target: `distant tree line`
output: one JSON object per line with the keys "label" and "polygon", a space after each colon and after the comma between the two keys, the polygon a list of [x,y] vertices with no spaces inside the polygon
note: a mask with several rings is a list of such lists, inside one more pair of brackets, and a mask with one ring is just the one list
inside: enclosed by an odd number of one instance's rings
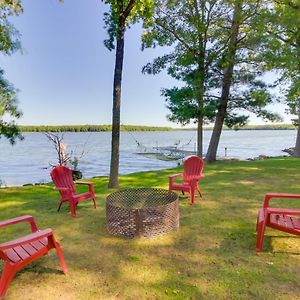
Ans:
{"label": "distant tree line", "polygon": [[[59,125],[55,126],[19,126],[20,132],[109,132],[113,129],[111,125]],[[298,128],[294,125],[290,124],[268,124],[266,125],[246,125],[234,130],[295,130]],[[198,130],[195,128],[178,128],[164,127],[148,126],[126,125],[121,125],[121,131],[160,131],[183,130]],[[234,129],[224,126],[223,130],[232,130]],[[212,130],[212,127],[204,127],[204,130]]]}
{"label": "distant tree line", "polygon": [[[262,125],[246,125],[242,127],[235,128],[231,128],[226,126],[224,126],[222,130],[296,130],[297,128],[297,126],[292,124],[266,124]],[[173,129],[176,130],[185,130],[189,131],[194,130],[198,130],[195,128],[185,128],[181,129]],[[204,127],[203,129],[204,131],[211,130],[214,128],[212,127]]]}
{"label": "distant tree line", "polygon": [[[113,129],[111,125],[59,125],[57,126],[21,126],[19,127],[22,133],[23,132],[109,132]],[[123,125],[121,125],[121,131],[168,131],[173,129],[170,127],[163,127],[145,126]]]}
{"label": "distant tree line", "polygon": [[[246,125],[238,129],[239,130],[296,130],[297,128],[295,125],[291,124],[270,124],[266,125]],[[227,127],[228,128],[224,128],[224,130],[228,129],[232,129]]]}

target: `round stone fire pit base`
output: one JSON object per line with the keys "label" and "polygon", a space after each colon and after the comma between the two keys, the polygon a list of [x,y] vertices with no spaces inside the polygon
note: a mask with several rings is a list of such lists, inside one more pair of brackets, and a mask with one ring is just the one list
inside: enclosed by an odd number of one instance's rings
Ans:
{"label": "round stone fire pit base", "polygon": [[126,189],[115,192],[109,195],[106,200],[106,207],[107,229],[111,234],[130,238],[139,237],[151,238],[179,228],[179,211],[178,198],[177,194],[164,189],[142,188],[137,188],[135,189]]}

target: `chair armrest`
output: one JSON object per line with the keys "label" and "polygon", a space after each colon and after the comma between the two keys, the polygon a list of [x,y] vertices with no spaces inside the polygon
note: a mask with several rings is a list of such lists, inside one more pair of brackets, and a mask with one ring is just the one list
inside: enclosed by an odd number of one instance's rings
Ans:
{"label": "chair armrest", "polygon": [[29,243],[34,241],[39,240],[45,237],[52,236],[53,234],[52,229],[49,228],[44,230],[38,231],[36,232],[14,240],[0,244],[0,248],[1,250],[5,250],[11,248],[21,245],[25,243]]}
{"label": "chair armrest", "polygon": [[192,186],[196,186],[199,180],[203,178],[205,176],[203,175],[199,175],[197,176],[193,176],[193,178],[188,181]]}
{"label": "chair armrest", "polygon": [[67,191],[71,189],[64,187],[63,187],[53,187],[53,189],[60,191]]}
{"label": "chair armrest", "polygon": [[92,182],[83,182],[75,181],[75,184],[86,185],[88,185],[89,189],[89,193],[90,192],[94,193],[94,186]]}
{"label": "chair armrest", "polygon": [[179,173],[169,176],[169,186],[172,186],[174,179],[175,178],[180,177],[184,174],[180,173]]}
{"label": "chair armrest", "polygon": [[295,198],[299,198],[300,200],[300,194],[296,194],[280,193],[267,193],[265,196],[263,207],[265,208],[269,207],[270,199],[275,198],[284,198],[288,199]]}
{"label": "chair armrest", "polygon": [[73,183],[77,184],[88,185],[93,185],[93,183],[91,182],[82,182],[76,181]]}
{"label": "chair armrest", "polygon": [[14,218],[0,222],[0,228],[3,227],[11,225],[16,224],[23,222],[27,222],[30,223],[31,227],[31,231],[33,232],[37,232],[38,229],[33,217],[29,215],[25,215],[20,217]]}
{"label": "chair armrest", "polygon": [[198,180],[202,179],[204,176],[202,173],[201,175],[195,176],[195,179]]}
{"label": "chair armrest", "polygon": [[265,209],[268,215],[269,214],[273,214],[277,213],[279,214],[296,215],[300,215],[300,209],[293,209],[277,208],[267,208]]}
{"label": "chair armrest", "polygon": [[171,179],[182,176],[183,174],[182,173],[179,173],[169,176],[169,179]]}

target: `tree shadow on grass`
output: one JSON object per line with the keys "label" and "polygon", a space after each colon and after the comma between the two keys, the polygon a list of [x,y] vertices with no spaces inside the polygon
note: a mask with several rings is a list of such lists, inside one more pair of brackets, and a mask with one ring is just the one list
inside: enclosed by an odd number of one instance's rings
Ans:
{"label": "tree shadow on grass", "polygon": [[[102,231],[102,235],[99,239],[99,252],[91,256],[91,253],[83,253],[81,250],[76,253],[65,250],[66,256],[69,257],[71,268],[83,267],[82,262],[82,254],[91,257],[89,261],[85,263],[85,267],[92,277],[100,271],[105,282],[109,282],[109,286],[114,288],[117,295],[123,299],[187,299],[203,299],[203,294],[187,275],[183,274],[179,275],[182,266],[187,264],[188,258],[174,255],[172,253],[172,245],[165,246],[160,244],[164,238],[164,236],[149,240],[143,239],[128,239],[112,236],[107,233]],[[146,277],[148,272],[153,274],[154,278]],[[137,284],[139,285],[139,292],[134,291]],[[170,233],[171,238],[175,236],[176,232]],[[140,276],[145,276],[145,280],[141,279],[137,274]],[[127,274],[126,270],[131,270],[131,274]],[[90,245],[95,250],[95,243]],[[141,294],[141,290],[146,291],[146,294]],[[142,269],[145,269],[146,274],[144,275]],[[75,263],[81,261],[80,265]],[[161,273],[160,277],[157,273]],[[176,265],[179,264],[178,269]],[[108,294],[112,293],[112,290]]]}
{"label": "tree shadow on grass", "polygon": [[24,274],[28,273],[28,272],[37,274],[38,275],[45,274],[49,274],[64,275],[64,272],[58,268],[60,268],[59,262],[57,268],[58,269],[43,266],[44,263],[45,265],[45,261],[44,260],[42,261],[37,260],[35,261],[23,268],[21,270],[17,272],[14,278],[16,278]]}

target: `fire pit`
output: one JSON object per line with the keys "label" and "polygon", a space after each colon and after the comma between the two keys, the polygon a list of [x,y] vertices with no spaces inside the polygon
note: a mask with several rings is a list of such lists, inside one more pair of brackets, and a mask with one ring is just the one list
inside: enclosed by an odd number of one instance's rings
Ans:
{"label": "fire pit", "polygon": [[177,194],[164,189],[144,188],[136,188],[134,189],[127,189],[118,191],[109,195],[106,200],[106,207],[107,229],[111,234],[130,238],[139,237],[151,238],[179,228],[179,213],[178,198]]}

